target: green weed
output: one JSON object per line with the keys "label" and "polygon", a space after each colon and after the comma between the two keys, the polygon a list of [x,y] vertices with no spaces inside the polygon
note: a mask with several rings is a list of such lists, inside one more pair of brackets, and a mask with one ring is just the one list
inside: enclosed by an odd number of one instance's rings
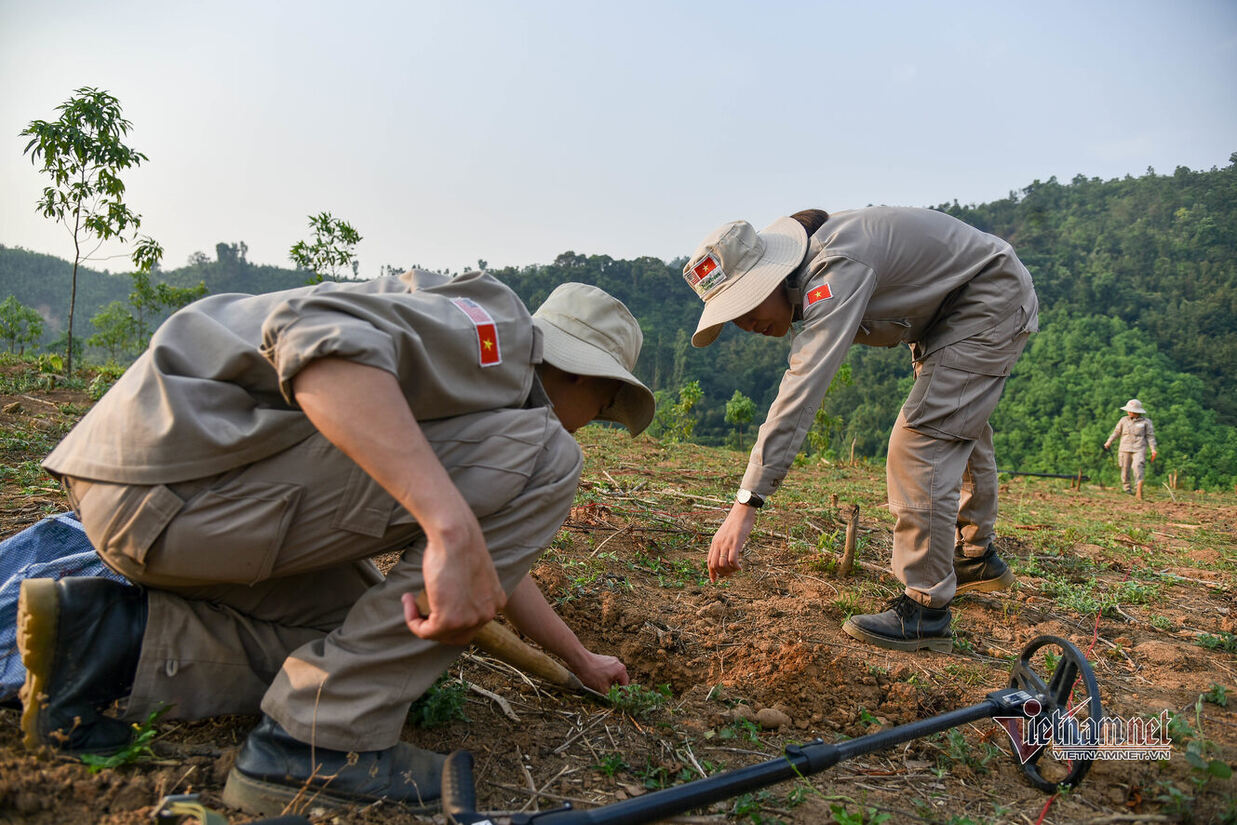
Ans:
{"label": "green weed", "polygon": [[422,728],[430,728],[447,724],[456,720],[467,721],[468,717],[464,711],[464,705],[467,694],[467,686],[459,680],[444,674],[424,693],[413,702],[409,710],[408,718],[415,725]]}
{"label": "green weed", "polygon": [[672,692],[668,684],[659,685],[654,688],[645,688],[637,683],[626,685],[612,685],[608,693],[608,699],[615,708],[635,718],[646,718],[662,708],[672,696]]}
{"label": "green weed", "polygon": [[616,776],[619,772],[629,769],[621,754],[611,754],[602,758],[600,762],[592,767],[606,776],[611,777]]}
{"label": "green weed", "polygon": [[876,808],[862,807],[853,813],[848,810],[846,806],[839,804],[832,804],[830,808],[833,821],[837,825],[879,825],[891,819],[890,814],[878,811]]}
{"label": "green weed", "polygon": [[165,706],[152,711],[143,722],[132,725],[134,731],[130,743],[115,754],[104,756],[93,754],[85,754],[80,757],[81,761],[88,766],[91,773],[97,773],[103,770],[146,761],[154,758],[155,754],[150,746],[158,734],[155,724],[170,707]]}
{"label": "green weed", "polygon": [[1227,689],[1223,684],[1213,683],[1208,691],[1201,696],[1206,701],[1221,707],[1227,707]]}
{"label": "green weed", "polygon": [[763,813],[763,808],[772,798],[771,792],[767,790],[762,790],[757,792],[745,794],[737,797],[730,811],[732,816],[750,822],[754,825],[782,825],[783,819],[769,816]]}
{"label": "green weed", "polygon": [[1197,645],[1209,650],[1217,650],[1229,653],[1237,653],[1237,635],[1230,632],[1222,632],[1217,635],[1206,633],[1202,633],[1194,639]]}

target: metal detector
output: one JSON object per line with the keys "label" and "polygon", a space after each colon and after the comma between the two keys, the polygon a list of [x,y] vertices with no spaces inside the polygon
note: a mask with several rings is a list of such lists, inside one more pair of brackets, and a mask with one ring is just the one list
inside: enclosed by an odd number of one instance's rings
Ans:
{"label": "metal detector", "polygon": [[443,776],[442,807],[452,825],[634,825],[660,820],[773,784],[818,773],[842,761],[881,750],[982,719],[995,719],[1010,731],[1023,772],[1033,785],[1048,793],[1079,784],[1091,766],[1103,712],[1095,674],[1083,654],[1071,642],[1055,636],[1040,636],[1026,646],[1013,666],[1009,688],[990,693],[982,703],[831,745],[820,739],[801,745],[788,746],[782,758],[730,771],[592,809],[576,810],[569,805],[544,812],[495,815],[477,813],[471,753],[457,750],[448,756]]}

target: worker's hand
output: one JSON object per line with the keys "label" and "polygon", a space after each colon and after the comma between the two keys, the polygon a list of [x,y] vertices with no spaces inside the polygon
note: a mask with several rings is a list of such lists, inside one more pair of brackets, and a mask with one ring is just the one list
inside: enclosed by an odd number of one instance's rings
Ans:
{"label": "worker's hand", "polygon": [[720,578],[724,578],[742,569],[742,553],[744,545],[753,528],[756,516],[756,508],[736,503],[713,538],[708,557],[708,565],[711,582],[715,582]]}
{"label": "worker's hand", "polygon": [[506,595],[499,580],[480,528],[469,510],[468,519],[459,518],[453,527],[441,535],[427,528],[427,543],[422,559],[422,571],[430,614],[427,618],[417,607],[414,594],[405,593],[403,597],[405,620],[410,631],[419,637],[453,645],[466,646],[474,635],[498,614],[506,602]]}
{"label": "worker's hand", "polygon": [[1106,453],[1110,451],[1110,445],[1108,444],[1104,444],[1102,448]]}
{"label": "worker's hand", "polygon": [[586,651],[583,655],[572,663],[573,672],[585,686],[604,694],[615,684],[626,685],[631,683],[624,663],[616,657]]}

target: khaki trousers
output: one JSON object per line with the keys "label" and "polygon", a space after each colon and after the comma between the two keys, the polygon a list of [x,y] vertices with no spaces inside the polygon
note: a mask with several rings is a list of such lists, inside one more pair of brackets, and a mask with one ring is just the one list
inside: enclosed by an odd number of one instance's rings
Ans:
{"label": "khaki trousers", "polygon": [[[66,479],[70,496],[95,547],[108,565],[149,589],[149,618],[126,718],[135,719],[166,703],[175,717],[198,718],[225,713],[267,713],[298,739],[336,750],[375,750],[395,745],[410,703],[430,686],[462,650],[417,638],[404,625],[401,594],[423,590],[421,567],[425,538],[409,513],[321,435],[316,434],[280,454],[232,472],[187,483],[151,486],[121,485]],[[477,516],[504,588],[511,593],[567,517],[581,470],[581,452],[548,408],[493,411],[420,424],[426,437]],[[403,554],[384,579],[368,558],[397,549]]]}
{"label": "khaki trousers", "polygon": [[890,510],[896,519],[893,538],[892,568],[908,596],[925,605],[941,608],[952,600],[957,586],[953,566],[954,547],[960,544],[967,555],[980,556],[994,536],[997,513],[997,471],[989,417],[997,405],[1007,377],[1030,336],[1024,329],[1026,314],[1021,309],[984,332],[934,352],[915,362],[916,381],[891,433],[887,462],[887,482]]}
{"label": "khaki trousers", "polygon": [[1136,451],[1120,451],[1118,458],[1121,475],[1122,487],[1125,492],[1132,492],[1131,482],[1135,485],[1142,484],[1145,478],[1146,453],[1143,449]]}

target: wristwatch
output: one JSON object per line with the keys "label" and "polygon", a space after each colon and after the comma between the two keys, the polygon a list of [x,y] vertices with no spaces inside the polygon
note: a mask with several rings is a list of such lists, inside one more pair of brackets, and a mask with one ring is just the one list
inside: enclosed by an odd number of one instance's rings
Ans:
{"label": "wristwatch", "polygon": [[765,501],[761,496],[749,490],[740,488],[737,493],[736,500],[738,503],[758,509],[764,506]]}

